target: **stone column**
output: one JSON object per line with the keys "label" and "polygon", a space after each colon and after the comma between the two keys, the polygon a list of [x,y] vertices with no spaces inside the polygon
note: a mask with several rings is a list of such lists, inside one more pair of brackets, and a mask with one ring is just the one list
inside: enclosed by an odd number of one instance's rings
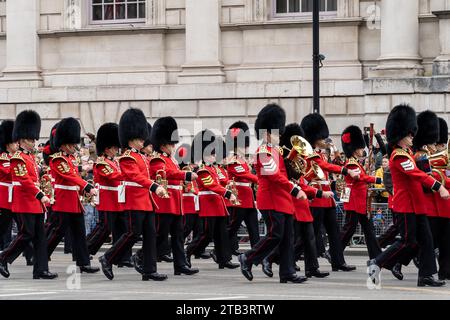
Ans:
{"label": "stone column", "polygon": [[440,45],[441,49],[440,54],[434,61],[433,66],[433,75],[440,76],[450,76],[450,0],[444,0],[443,6],[441,6],[441,10],[431,12],[439,18],[439,33]]}
{"label": "stone column", "polygon": [[225,81],[225,75],[223,71],[223,66],[220,60],[221,56],[220,25],[220,18],[221,0],[186,0],[186,59],[181,72],[178,77],[178,83],[182,84],[189,83],[220,83]]}
{"label": "stone column", "polygon": [[39,38],[37,34],[39,23],[40,0],[15,0],[6,2],[7,26],[6,55],[6,66],[3,72],[3,78],[0,78],[0,86],[7,87],[38,87],[42,85],[42,80],[39,67]]}
{"label": "stone column", "polygon": [[413,77],[423,75],[424,70],[421,64],[421,58],[419,55],[419,22],[418,18],[419,12],[419,0],[382,0],[381,5],[381,54],[378,60],[378,66],[369,71],[369,77]]}

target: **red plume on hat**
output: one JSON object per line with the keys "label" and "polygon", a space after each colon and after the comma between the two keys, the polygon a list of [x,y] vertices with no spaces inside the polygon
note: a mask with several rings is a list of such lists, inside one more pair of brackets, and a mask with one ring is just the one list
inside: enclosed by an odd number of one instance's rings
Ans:
{"label": "red plume on hat", "polygon": [[351,134],[348,132],[342,135],[342,141],[347,144],[350,144],[351,142]]}

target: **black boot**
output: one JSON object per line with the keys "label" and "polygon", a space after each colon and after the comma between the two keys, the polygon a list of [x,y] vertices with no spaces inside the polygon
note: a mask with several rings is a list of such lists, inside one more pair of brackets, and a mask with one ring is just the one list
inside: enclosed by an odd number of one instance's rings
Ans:
{"label": "black boot", "polygon": [[129,268],[133,268],[134,266],[134,264],[129,260],[127,261],[122,261],[117,264],[118,268],[122,268],[124,267]]}
{"label": "black boot", "polygon": [[92,273],[90,274],[96,273],[100,271],[100,268],[96,267],[93,267],[89,265],[85,266],[80,266],[80,272],[83,273],[83,272],[86,273]]}
{"label": "black boot", "polygon": [[399,280],[403,280],[404,277],[401,270],[402,266],[401,263],[396,263],[393,267],[391,271],[391,272],[394,276],[396,278]]}
{"label": "black boot", "polygon": [[197,273],[200,271],[196,268],[189,268],[186,266],[182,266],[184,267],[178,267],[174,269],[174,275],[179,275],[183,274],[188,275],[192,275]]}
{"label": "black boot", "polygon": [[112,269],[112,265],[108,262],[104,256],[100,256],[102,257],[99,257],[99,263],[100,261],[102,271],[106,277],[110,280],[111,280],[115,277],[114,276]]}
{"label": "black boot", "polygon": [[217,263],[218,263],[217,257],[214,250],[210,252],[210,256],[216,264]]}
{"label": "black boot", "polygon": [[173,258],[169,255],[163,255],[157,258],[159,259],[156,261],[160,262],[163,261],[168,263],[172,263],[173,262]]}
{"label": "black boot", "polygon": [[307,278],[315,277],[318,278],[324,278],[328,276],[329,276],[329,272],[322,272],[318,269],[311,271],[306,271],[305,274]]}
{"label": "black boot", "polygon": [[198,254],[195,255],[195,259],[210,259],[211,257],[210,255],[205,253],[206,252],[202,252],[204,253]]}
{"label": "black boot", "polygon": [[280,278],[280,283],[285,283],[289,282],[294,283],[302,283],[306,281],[307,281],[307,277],[301,276],[299,276],[295,274],[294,274],[289,277],[284,278]]}
{"label": "black boot", "polygon": [[253,280],[253,276],[251,271],[252,267],[252,265],[250,264],[248,264],[245,254],[241,254],[238,258],[239,259],[241,272],[249,281],[251,281]]}
{"label": "black boot", "polygon": [[331,256],[328,250],[324,252],[323,256],[331,265],[332,263],[332,261]]}
{"label": "black boot", "polygon": [[356,267],[351,265],[347,265],[345,262],[343,265],[339,266],[332,266],[332,271],[338,271],[340,270],[346,272],[352,271],[356,270]]}
{"label": "black boot", "polygon": [[417,286],[422,287],[427,286],[436,287],[440,287],[444,285],[445,285],[445,281],[441,280],[437,280],[432,276],[428,276],[424,277],[419,277],[418,280]]}
{"label": "black boot", "polygon": [[52,273],[48,271],[44,271],[37,273],[33,274],[33,279],[44,279],[48,280],[57,278],[58,276],[58,274],[56,273]]}
{"label": "black boot", "polygon": [[0,273],[3,277],[8,278],[9,278],[10,274],[8,270],[7,262],[4,261],[0,261]]}
{"label": "black boot", "polygon": [[136,254],[135,254],[131,256],[131,261],[136,271],[141,274],[145,274],[144,273],[142,266],[142,262]]}
{"label": "black boot", "polygon": [[265,275],[269,277],[273,277],[273,275],[272,264],[265,258],[262,262],[262,270]]}
{"label": "black boot", "polygon": [[145,272],[142,276],[142,281],[147,281],[151,280],[156,281],[163,281],[167,279],[167,275],[163,274],[159,274],[158,272],[153,272],[155,273],[145,274]]}
{"label": "black boot", "polygon": [[232,261],[227,261],[227,262],[219,264],[219,269],[223,269],[225,268],[230,269],[234,269],[239,267],[239,264],[235,263],[230,262]]}

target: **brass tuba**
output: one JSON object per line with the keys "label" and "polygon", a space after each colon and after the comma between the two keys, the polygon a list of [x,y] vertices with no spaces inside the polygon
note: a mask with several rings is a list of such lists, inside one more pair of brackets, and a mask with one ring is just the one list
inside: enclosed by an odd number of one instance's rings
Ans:
{"label": "brass tuba", "polygon": [[298,174],[304,175],[307,167],[307,163],[305,157],[313,153],[312,148],[306,140],[300,136],[294,134],[290,140],[292,148],[290,149],[283,145],[283,148],[290,152],[289,153],[286,158],[291,164],[292,169]]}

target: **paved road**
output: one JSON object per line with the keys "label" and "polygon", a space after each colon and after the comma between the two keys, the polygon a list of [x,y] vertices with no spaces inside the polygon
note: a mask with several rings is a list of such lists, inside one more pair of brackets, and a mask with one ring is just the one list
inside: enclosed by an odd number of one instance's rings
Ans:
{"label": "paved road", "polygon": [[[172,264],[162,263],[158,265],[159,271],[169,273],[169,279],[164,282],[142,282],[139,275],[133,269],[123,268],[119,269],[115,268],[115,279],[111,281],[107,280],[101,273],[93,275],[81,275],[80,289],[69,289],[77,286],[75,281],[65,272],[72,263],[69,255],[65,255],[61,252],[55,252],[50,265],[52,271],[58,272],[60,276],[57,280],[50,281],[42,280],[31,280],[31,267],[27,267],[23,258],[19,258],[10,268],[11,275],[9,279],[0,278],[0,299],[106,299],[110,300],[137,299],[212,299],[216,300],[249,299],[263,300],[278,299],[350,299],[354,300],[363,299],[450,299],[450,286],[441,288],[417,288],[416,283],[416,267],[405,268],[405,281],[399,281],[393,278],[389,271],[382,272],[382,290],[369,290],[366,285],[366,269],[365,265],[367,258],[363,256],[347,256],[347,262],[358,267],[357,271],[349,273],[337,272],[332,273],[330,277],[325,279],[312,279],[303,284],[279,284],[276,278],[269,279],[263,275],[259,267],[254,269],[255,279],[249,283],[240,273],[239,269],[233,270],[219,270],[211,260],[193,260],[193,265],[200,268],[200,274],[193,276],[173,276]],[[329,271],[331,268],[325,260],[321,259],[322,269]],[[100,265],[94,258],[93,265]]]}

